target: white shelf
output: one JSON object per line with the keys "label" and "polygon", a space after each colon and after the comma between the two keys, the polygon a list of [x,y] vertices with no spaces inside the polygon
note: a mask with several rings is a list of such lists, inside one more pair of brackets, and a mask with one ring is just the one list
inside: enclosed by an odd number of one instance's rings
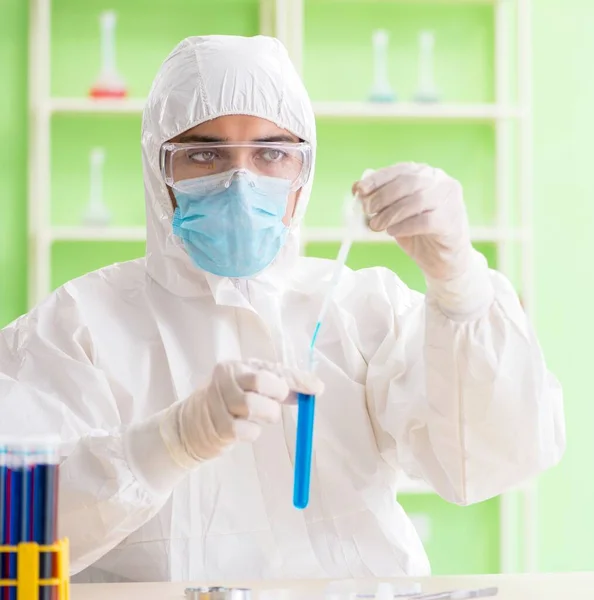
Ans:
{"label": "white shelf", "polygon": [[[313,105],[316,116],[320,118],[383,119],[412,120],[431,120],[488,121],[517,118],[521,115],[518,109],[490,104],[428,104],[353,102],[315,102]],[[121,113],[128,114],[141,113],[146,100],[139,98],[133,98],[118,100],[99,100],[88,98],[54,98],[49,101],[48,111],[52,114],[80,113],[97,114]]]}
{"label": "white shelf", "polygon": [[[518,241],[525,238],[521,230],[507,229],[502,229],[487,227],[476,227],[471,229],[471,237],[474,242],[485,242]],[[340,228],[331,228],[309,227],[305,226],[303,230],[302,238],[304,243],[317,242],[340,242],[344,234],[344,229]],[[392,239],[386,232],[378,233],[369,230],[363,230],[356,233],[353,239],[354,242],[379,243],[383,243],[392,241]]]}
{"label": "white shelf", "polygon": [[419,104],[409,103],[335,102],[313,102],[315,115],[319,118],[338,118],[376,119],[427,120],[463,121],[491,121],[517,118],[521,116],[520,111],[513,107],[507,107],[494,104]]}
{"label": "white shelf", "polygon": [[82,241],[102,241],[123,242],[144,241],[146,238],[146,231],[145,227],[55,227],[49,230],[49,238],[51,242],[66,241],[71,241],[75,242]]}
{"label": "white shelf", "polygon": [[49,112],[54,114],[61,113],[95,113],[99,114],[114,113],[141,113],[144,107],[145,100],[140,98],[116,99],[109,99],[101,100],[89,98],[54,98],[49,101]]}

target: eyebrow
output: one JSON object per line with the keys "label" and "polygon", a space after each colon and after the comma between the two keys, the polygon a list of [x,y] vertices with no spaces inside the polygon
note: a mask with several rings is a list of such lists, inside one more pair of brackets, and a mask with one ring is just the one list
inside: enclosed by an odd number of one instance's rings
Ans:
{"label": "eyebrow", "polygon": [[[229,138],[223,138],[215,136],[195,134],[191,134],[187,135],[182,135],[179,139],[179,143],[226,143],[230,141]],[[280,134],[278,135],[273,135],[255,139],[249,141],[258,143],[275,142],[300,143],[300,140],[296,141],[294,137],[288,134]]]}
{"label": "eyebrow", "polygon": [[259,142],[279,142],[296,143],[300,143],[295,141],[295,137],[288,134],[278,134],[259,138],[252,141]]}
{"label": "eyebrow", "polygon": [[229,138],[222,138],[215,136],[204,135],[192,134],[180,136],[179,141],[181,143],[220,143],[227,142]]}

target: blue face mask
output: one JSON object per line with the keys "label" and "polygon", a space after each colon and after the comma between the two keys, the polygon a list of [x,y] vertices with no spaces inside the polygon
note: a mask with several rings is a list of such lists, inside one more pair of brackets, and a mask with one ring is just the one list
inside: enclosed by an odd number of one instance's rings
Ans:
{"label": "blue face mask", "polygon": [[285,214],[291,184],[288,180],[255,175],[248,171],[240,170],[188,180],[174,190],[177,205],[173,220],[173,233],[183,240],[186,250],[196,266],[205,271],[224,277],[240,278],[253,276],[271,264],[284,244],[288,230],[282,221]]}

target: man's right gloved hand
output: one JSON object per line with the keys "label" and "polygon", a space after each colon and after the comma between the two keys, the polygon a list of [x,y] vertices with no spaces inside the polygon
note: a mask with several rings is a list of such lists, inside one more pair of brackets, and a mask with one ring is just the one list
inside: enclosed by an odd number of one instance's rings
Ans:
{"label": "man's right gloved hand", "polygon": [[276,364],[252,360],[219,363],[215,368],[209,385],[203,389],[198,390],[185,400],[175,404],[161,413],[159,431],[171,456],[180,466],[190,467],[200,461],[214,458],[237,441],[254,442],[259,436],[264,425],[278,422],[281,417],[281,404],[289,400],[291,392],[320,395],[323,390],[323,383],[312,373]]}

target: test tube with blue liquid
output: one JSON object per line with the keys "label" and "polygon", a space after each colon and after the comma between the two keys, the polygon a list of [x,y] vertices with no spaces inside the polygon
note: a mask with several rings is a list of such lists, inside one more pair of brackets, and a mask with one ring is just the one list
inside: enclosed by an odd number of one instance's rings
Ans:
{"label": "test tube with blue liquid", "polygon": [[[0,546],[8,544],[5,535],[6,528],[5,524],[6,518],[6,478],[7,467],[6,463],[7,457],[7,448],[5,443],[0,439]],[[5,563],[6,555],[0,553],[0,580],[5,579]],[[0,586],[0,600],[4,600],[4,591],[3,586]]]}
{"label": "test tube with blue liquid", "polygon": [[[19,543],[24,527],[23,521],[26,498],[23,498],[23,461],[24,457],[22,443],[15,441],[10,441],[7,446],[5,477],[5,530],[4,537],[6,546],[15,546]],[[12,580],[17,579],[17,557],[15,553],[4,554],[4,576]],[[4,600],[16,600],[17,591],[15,587],[8,587],[4,592]]]}
{"label": "test tube with blue liquid", "polygon": [[[36,445],[36,458],[33,470],[33,540],[41,545],[51,545],[57,541],[58,472],[59,459],[58,444],[51,440]],[[49,579],[55,575],[54,556],[50,553],[40,553],[40,579]],[[50,600],[56,593],[50,586],[45,586],[40,589],[40,600]]]}
{"label": "test tube with blue liquid", "polygon": [[[297,393],[298,413],[294,475],[294,488],[293,503],[295,508],[302,510],[308,506],[311,474],[311,466],[313,451],[313,439],[315,412],[315,395]],[[316,339],[320,328],[319,319],[310,346],[309,368],[313,371],[315,366],[313,354]]]}
{"label": "test tube with blue liquid", "polygon": [[[313,453],[313,441],[316,399],[314,395],[297,394],[298,410],[294,472],[293,504],[295,508],[302,510],[308,506],[310,494],[311,468]],[[333,294],[345,266],[347,257],[354,238],[360,228],[362,207],[358,198],[354,196],[347,218],[344,234],[335,264],[335,269],[330,280],[314,330],[309,349],[309,369],[314,372],[315,366],[315,345]],[[363,174],[361,179],[365,178],[374,171],[367,169]]]}
{"label": "test tube with blue liquid", "polygon": [[[58,440],[49,437],[22,441],[9,439],[0,440],[0,545],[15,547],[24,542],[36,542],[41,545],[53,545],[57,540],[57,498]],[[0,579],[16,580],[17,576],[17,557],[15,551],[0,555]],[[49,579],[55,576],[53,553],[40,553],[40,579]],[[0,586],[0,600],[17,600],[17,589],[13,586]],[[55,594],[55,590],[49,586],[41,586],[39,594],[40,600],[51,600]]]}

